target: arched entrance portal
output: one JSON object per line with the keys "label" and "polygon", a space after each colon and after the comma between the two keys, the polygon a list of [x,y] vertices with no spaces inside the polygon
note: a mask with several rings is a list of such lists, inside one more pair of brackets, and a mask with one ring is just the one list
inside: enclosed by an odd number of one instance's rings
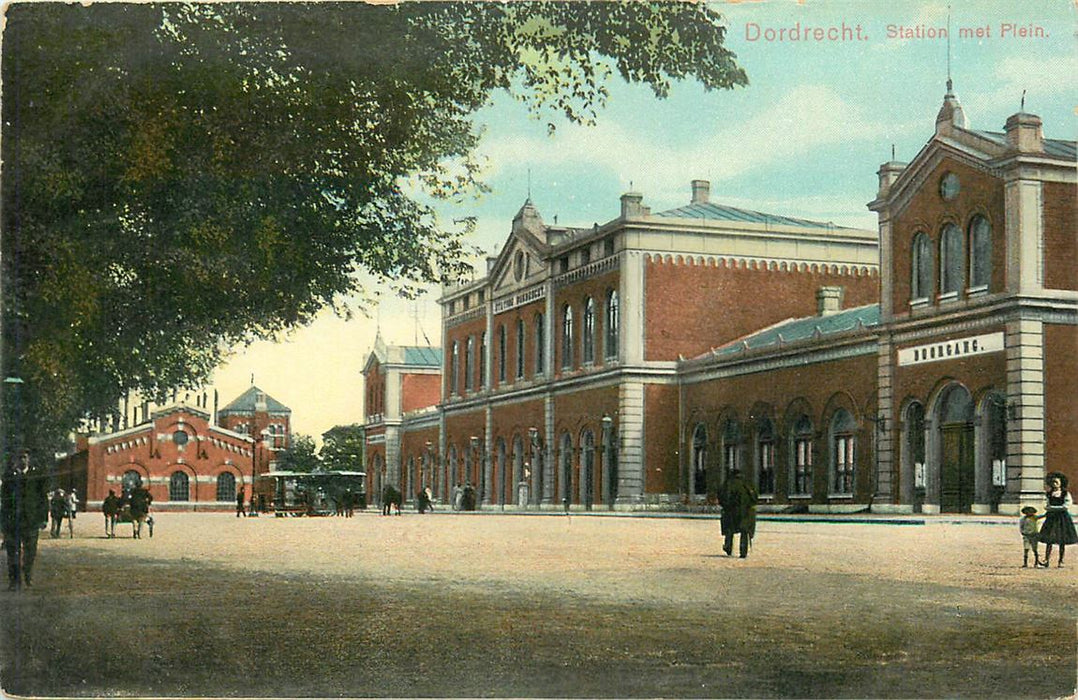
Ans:
{"label": "arched entrance portal", "polygon": [[956,385],[947,390],[939,405],[940,489],[940,512],[970,512],[975,499],[975,455],[974,406],[971,395],[965,387]]}

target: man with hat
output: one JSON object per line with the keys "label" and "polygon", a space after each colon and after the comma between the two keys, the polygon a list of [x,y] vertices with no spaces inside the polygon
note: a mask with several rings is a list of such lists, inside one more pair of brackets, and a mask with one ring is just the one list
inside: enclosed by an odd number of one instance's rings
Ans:
{"label": "man with hat", "polygon": [[22,584],[30,588],[33,566],[36,555],[39,531],[47,525],[48,511],[48,491],[45,475],[31,468],[29,451],[24,449],[19,451],[4,473],[0,490],[0,518],[8,567],[9,591],[17,590]]}
{"label": "man with hat", "polygon": [[735,534],[739,534],[739,555],[742,559],[747,557],[751,540],[755,531],[755,509],[758,498],[755,488],[742,477],[740,470],[733,468],[718,494],[721,507],[721,532],[724,538],[723,550],[728,556],[732,555],[733,539]]}

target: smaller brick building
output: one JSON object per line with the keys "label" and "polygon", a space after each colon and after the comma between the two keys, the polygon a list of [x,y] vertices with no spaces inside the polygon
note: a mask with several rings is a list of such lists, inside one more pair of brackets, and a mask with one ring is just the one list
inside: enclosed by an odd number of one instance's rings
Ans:
{"label": "smaller brick building", "polygon": [[249,499],[254,476],[269,471],[278,451],[288,448],[291,410],[253,386],[217,414],[222,425],[215,424],[212,414],[203,409],[180,403],[151,412],[145,422],[115,432],[79,436],[75,453],[62,459],[57,469],[61,486],[78,489],[88,510],[97,509],[110,490],[119,494],[141,484],[149,488],[156,509],[197,510],[226,510],[235,507],[237,491],[243,488]]}

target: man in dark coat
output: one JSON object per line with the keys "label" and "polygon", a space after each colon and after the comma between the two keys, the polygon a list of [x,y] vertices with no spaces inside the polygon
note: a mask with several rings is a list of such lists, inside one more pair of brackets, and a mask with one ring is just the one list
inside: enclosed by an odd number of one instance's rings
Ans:
{"label": "man in dark coat", "polygon": [[102,509],[105,519],[106,538],[111,538],[115,536],[115,523],[120,511],[120,500],[112,489],[110,489],[107,497],[103,500]]}
{"label": "man in dark coat", "polygon": [[721,522],[721,530],[724,537],[723,550],[729,557],[732,553],[733,539],[735,533],[740,533],[739,552],[741,558],[747,557],[750,543],[755,531],[755,508],[758,498],[755,488],[742,478],[740,471],[735,469],[731,471],[719,494],[719,502],[722,507]]}
{"label": "man in dark coat", "polygon": [[152,501],[152,497],[148,489],[143,486],[139,485],[132,490],[130,497],[130,510],[133,527],[134,538],[141,538],[141,526],[147,519]]}
{"label": "man in dark coat", "polygon": [[0,487],[0,518],[8,567],[9,590],[16,590],[22,585],[31,587],[32,573],[40,530],[46,525],[48,516],[48,490],[45,475],[31,468],[28,450],[22,450],[16,456],[14,461],[5,472]]}

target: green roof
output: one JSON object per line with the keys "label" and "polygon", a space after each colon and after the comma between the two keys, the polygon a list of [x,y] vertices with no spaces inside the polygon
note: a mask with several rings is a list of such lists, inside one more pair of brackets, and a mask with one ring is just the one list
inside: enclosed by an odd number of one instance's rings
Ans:
{"label": "green roof", "polygon": [[743,209],[712,203],[695,203],[657,213],[657,217],[732,221],[744,223],[751,223],[826,229],[839,229],[846,228],[827,222],[821,222],[778,215]]}
{"label": "green roof", "polygon": [[877,326],[880,321],[880,308],[877,303],[841,311],[828,315],[786,320],[717,348],[711,354],[723,357],[728,357],[744,351],[770,347],[776,347],[813,338],[823,337],[857,329]]}
{"label": "green roof", "polygon": [[404,346],[404,364],[412,366],[425,366],[440,367],[442,363],[442,353],[440,348],[436,348],[419,346]]}

